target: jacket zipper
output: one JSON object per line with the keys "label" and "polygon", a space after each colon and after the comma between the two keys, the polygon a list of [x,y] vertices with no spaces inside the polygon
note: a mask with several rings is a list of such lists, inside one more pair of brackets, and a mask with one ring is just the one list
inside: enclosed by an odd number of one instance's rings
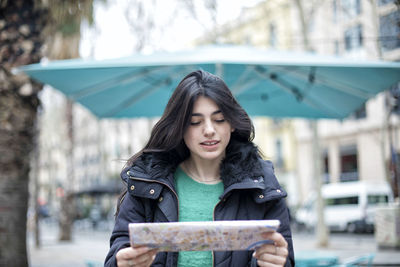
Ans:
{"label": "jacket zipper", "polygon": [[[213,213],[213,221],[215,221],[215,211],[216,207],[220,204],[222,200],[219,200],[217,204],[214,206]],[[214,251],[212,251],[212,266],[214,267]]]}
{"label": "jacket zipper", "polygon": [[153,182],[161,184],[167,187],[172,191],[176,198],[177,202],[177,216],[178,216],[177,220],[179,221],[179,199],[177,193],[173,190],[172,186],[171,188],[168,184],[158,181],[154,180],[149,180],[136,177],[133,177],[129,175],[129,178],[133,180],[143,181],[148,182]]}

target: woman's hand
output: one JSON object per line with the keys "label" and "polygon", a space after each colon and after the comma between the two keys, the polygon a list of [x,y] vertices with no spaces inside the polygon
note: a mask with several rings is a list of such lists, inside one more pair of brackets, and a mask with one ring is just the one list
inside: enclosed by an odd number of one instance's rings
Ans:
{"label": "woman's hand", "polygon": [[146,267],[151,265],[155,258],[157,251],[156,249],[151,249],[147,247],[130,247],[119,250],[116,255],[117,266],[120,267],[134,267],[132,266]]}
{"label": "woman's hand", "polygon": [[263,234],[264,238],[273,242],[270,244],[265,244],[255,250],[253,256],[257,259],[257,263],[259,267],[270,266],[284,266],[287,259],[288,253],[288,245],[285,239],[280,233],[276,232],[271,232]]}

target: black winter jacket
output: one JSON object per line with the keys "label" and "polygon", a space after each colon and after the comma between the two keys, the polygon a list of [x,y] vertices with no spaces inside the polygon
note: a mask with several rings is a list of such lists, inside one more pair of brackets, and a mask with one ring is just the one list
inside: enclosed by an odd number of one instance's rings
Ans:
{"label": "black winter jacket", "polygon": [[[284,198],[286,194],[279,184],[274,174],[272,163],[268,161],[263,161],[258,155],[256,146],[249,144],[241,144],[227,154],[221,165],[221,178],[224,184],[224,191],[214,210],[214,220],[249,220],[280,219],[281,225],[278,230],[284,237],[288,243],[289,255],[285,266],[294,266],[294,257],[288,210]],[[178,199],[175,190],[174,173],[180,161],[170,154],[162,153],[143,153],[135,162],[133,166],[126,168],[120,175],[127,185],[128,192],[122,200],[110,241],[110,250],[105,261],[105,266],[116,266],[116,253],[122,248],[130,246],[128,231],[128,224],[136,222],[173,222],[178,221]],[[252,257],[253,251],[219,251],[213,253],[214,267],[243,266],[257,266],[256,259]],[[177,266],[177,252],[159,252],[152,266]]]}

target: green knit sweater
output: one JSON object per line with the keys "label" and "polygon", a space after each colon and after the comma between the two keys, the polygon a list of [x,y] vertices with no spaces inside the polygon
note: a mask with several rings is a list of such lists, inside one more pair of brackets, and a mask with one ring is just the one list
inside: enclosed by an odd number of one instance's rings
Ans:
{"label": "green knit sweater", "polygon": [[[190,178],[182,169],[178,168],[175,174],[176,189],[179,201],[179,221],[213,221],[214,206],[219,202],[219,197],[223,192],[224,187],[222,182],[215,184],[207,184],[199,183]],[[183,251],[179,252],[178,263],[178,267],[212,266],[212,251]]]}

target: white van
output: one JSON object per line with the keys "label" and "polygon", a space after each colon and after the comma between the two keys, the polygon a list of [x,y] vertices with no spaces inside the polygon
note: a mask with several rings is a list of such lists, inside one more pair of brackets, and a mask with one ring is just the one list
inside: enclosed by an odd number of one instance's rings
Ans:
{"label": "white van", "polygon": [[[322,194],[325,204],[324,216],[326,225],[332,230],[338,231],[361,232],[372,232],[374,227],[374,218],[375,208],[381,204],[393,201],[391,190],[388,184],[380,184],[357,181],[357,182],[334,183],[323,185],[322,190]],[[316,204],[316,194],[312,193],[307,199],[304,204],[296,211],[296,222],[301,225],[307,228],[311,228],[315,227],[317,219]]]}

